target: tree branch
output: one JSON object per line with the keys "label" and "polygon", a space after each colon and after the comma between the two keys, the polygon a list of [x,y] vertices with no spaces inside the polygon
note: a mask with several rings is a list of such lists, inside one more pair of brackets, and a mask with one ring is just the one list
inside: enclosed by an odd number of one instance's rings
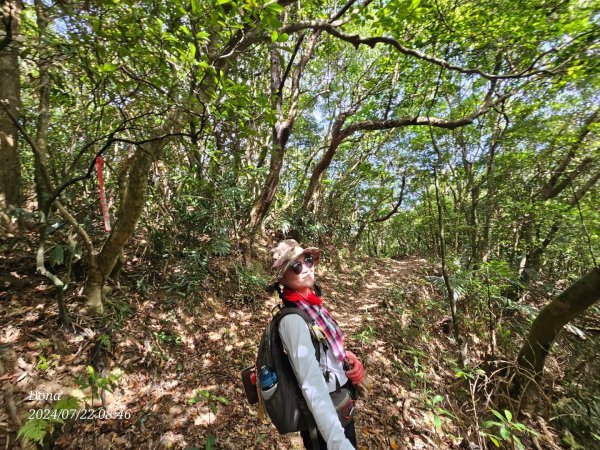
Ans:
{"label": "tree branch", "polygon": [[458,119],[451,120],[434,117],[402,117],[394,119],[375,121],[371,120],[354,122],[341,131],[340,136],[343,139],[358,131],[372,131],[389,129],[414,125],[421,126],[431,126],[439,128],[454,129],[470,124],[480,116],[486,113],[491,108],[507,98],[512,94],[508,93],[500,96],[492,101],[489,95],[481,106],[470,114]]}
{"label": "tree branch", "polygon": [[542,73],[549,73],[549,70],[536,69],[533,64],[518,73],[504,74],[495,74],[486,72],[479,68],[467,68],[453,64],[443,59],[425,53],[419,50],[407,47],[403,45],[396,39],[389,37],[370,37],[362,38],[357,34],[351,35],[340,30],[332,23],[316,20],[311,21],[304,21],[288,25],[283,27],[280,32],[289,34],[308,29],[322,30],[344,41],[351,43],[356,49],[361,45],[365,45],[373,48],[378,44],[384,44],[392,47],[402,54],[415,57],[418,59],[435,64],[446,69],[470,75],[479,75],[490,80],[509,79],[515,79],[527,77]]}
{"label": "tree branch", "polygon": [[403,200],[403,197],[406,180],[406,176],[402,176],[402,183],[399,197],[398,201],[394,207],[389,213],[384,216],[377,218],[373,219],[372,222],[383,222],[387,220],[393,215],[397,212]]}
{"label": "tree branch", "polygon": [[303,33],[298,40],[295,46],[291,57],[287,65],[276,93],[276,95],[281,96],[283,87],[288,76],[296,56],[306,35],[307,34]]}
{"label": "tree branch", "polygon": [[576,177],[584,164],[585,160],[579,166],[575,171],[575,176],[571,174],[568,179],[557,186],[556,185],[560,176],[564,173],[572,160],[575,156],[577,151],[581,146],[587,136],[591,132],[590,128],[592,124],[597,123],[600,119],[600,109],[597,109],[586,118],[582,127],[575,141],[571,146],[570,150],[557,167],[553,171],[551,176],[541,190],[538,196],[543,200],[547,200],[557,195],[564,189],[570,180]]}
{"label": "tree branch", "polygon": [[593,175],[589,178],[587,182],[576,191],[573,198],[569,203],[571,207],[575,206],[580,199],[597,183],[600,178],[600,170]]}
{"label": "tree branch", "polygon": [[[0,101],[0,104],[11,119],[25,140],[30,146],[32,149],[40,167],[43,179],[49,191],[55,191],[53,184],[42,154],[36,144],[16,118],[10,111],[4,101]],[[93,254],[93,244],[88,234],[72,215],[67,210],[58,199],[54,199],[53,203],[65,219],[74,226],[82,239],[90,256]],[[46,210],[51,203],[49,200],[46,204]],[[44,215],[47,212],[43,211]]]}

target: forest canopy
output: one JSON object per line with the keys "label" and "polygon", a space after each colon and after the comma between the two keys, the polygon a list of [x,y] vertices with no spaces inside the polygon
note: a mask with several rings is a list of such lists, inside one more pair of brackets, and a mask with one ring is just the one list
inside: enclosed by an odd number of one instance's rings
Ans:
{"label": "forest canopy", "polygon": [[[269,278],[269,247],[287,237],[322,248],[332,271],[356,281],[362,262],[385,268],[418,258],[424,274],[413,286],[429,286],[431,306],[448,334],[444,349],[455,366],[507,376],[512,383],[492,406],[473,397],[474,418],[448,417],[447,433],[466,435],[467,423],[482,431],[469,439],[489,448],[499,439],[511,445],[533,437],[500,414],[509,438],[486,432],[476,416],[504,406],[516,415],[530,405],[531,380],[550,397],[543,375],[548,355],[559,346],[562,359],[551,360],[552,378],[559,383],[561,404],[545,416],[565,448],[589,448],[600,441],[600,384],[584,377],[600,367],[597,356],[585,362],[586,352],[598,355],[600,227],[599,4],[589,0],[462,0],[360,1],[220,0],[86,1],[3,0],[0,34],[0,272],[2,310],[19,310],[20,296],[36,304],[36,286],[48,286],[44,301],[56,316],[43,326],[72,337],[82,325],[116,342],[115,313],[129,311],[120,326],[133,323],[133,298],[159,297],[175,307],[206,308],[210,297],[223,307],[256,310],[265,300],[264,288]],[[400,310],[427,314],[400,272],[390,272],[396,287],[382,296],[384,319],[395,332],[377,334],[399,355],[398,347],[415,345]],[[21,310],[1,319],[7,330],[19,330]],[[423,400],[423,408],[440,418],[439,405]],[[433,439],[443,448],[442,426],[435,422]],[[0,343],[9,346],[19,340],[7,331]],[[12,433],[23,424],[9,413]],[[402,364],[415,365],[412,354]]]}

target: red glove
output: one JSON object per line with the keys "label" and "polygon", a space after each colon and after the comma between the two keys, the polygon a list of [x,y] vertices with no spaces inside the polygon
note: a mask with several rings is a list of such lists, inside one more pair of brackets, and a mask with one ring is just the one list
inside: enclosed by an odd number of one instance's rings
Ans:
{"label": "red glove", "polygon": [[345,373],[348,378],[354,384],[360,384],[363,380],[364,374],[364,370],[363,366],[355,355],[351,352],[347,351],[345,361],[348,364],[349,368]]}

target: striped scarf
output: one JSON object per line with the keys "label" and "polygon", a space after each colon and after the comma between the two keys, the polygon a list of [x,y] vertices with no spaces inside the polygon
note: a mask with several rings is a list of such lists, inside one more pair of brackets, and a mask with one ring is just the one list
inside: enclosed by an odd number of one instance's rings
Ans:
{"label": "striped scarf", "polygon": [[283,291],[283,298],[287,301],[292,302],[308,314],[322,329],[329,345],[334,355],[339,361],[343,361],[345,357],[345,351],[342,332],[336,320],[330,314],[327,309],[323,307],[321,298],[311,291],[307,298],[297,292],[286,287]]}

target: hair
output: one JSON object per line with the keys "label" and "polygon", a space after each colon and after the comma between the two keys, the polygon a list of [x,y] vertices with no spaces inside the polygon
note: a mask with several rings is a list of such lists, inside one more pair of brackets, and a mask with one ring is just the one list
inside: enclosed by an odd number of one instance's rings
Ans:
{"label": "hair", "polygon": [[[277,292],[278,293],[280,298],[282,298],[283,292],[282,287],[285,287],[280,283],[282,282],[278,281],[274,283],[270,285],[269,285],[265,288],[266,292],[271,293]],[[313,287],[315,291],[315,294],[320,297],[322,296],[322,290],[320,286],[316,283],[314,283]]]}
{"label": "hair", "polygon": [[265,290],[267,291],[265,292],[271,293],[278,292],[280,295],[282,291],[281,286],[280,280],[266,286]]}

